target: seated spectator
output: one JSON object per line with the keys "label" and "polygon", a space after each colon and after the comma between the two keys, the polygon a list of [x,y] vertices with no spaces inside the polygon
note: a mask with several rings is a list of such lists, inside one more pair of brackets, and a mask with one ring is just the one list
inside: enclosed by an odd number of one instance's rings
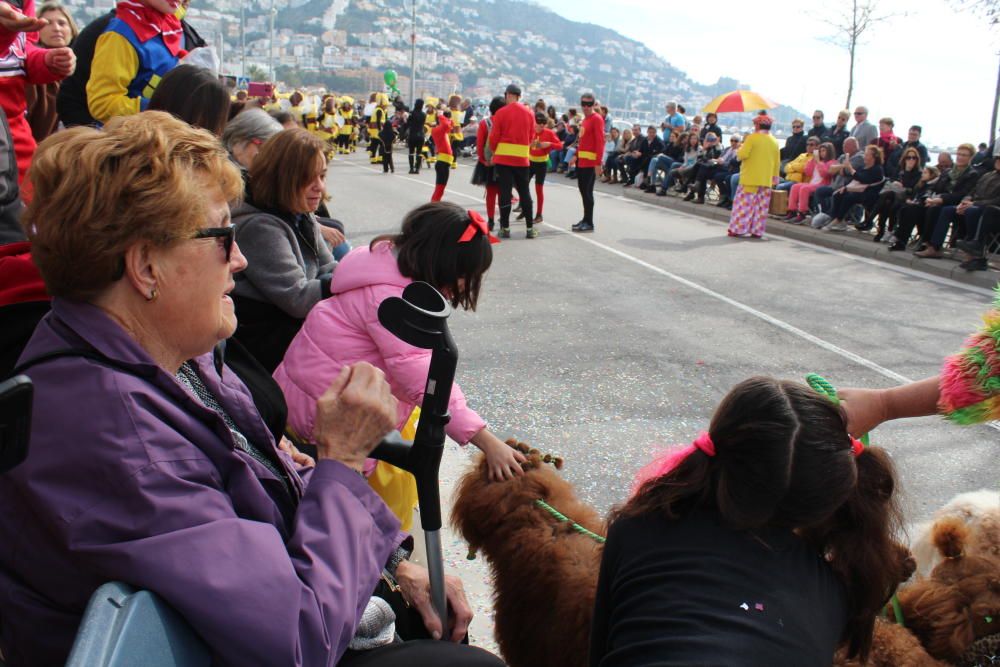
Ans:
{"label": "seated spectator", "polygon": [[843,188],[851,179],[850,173],[846,168],[849,164],[851,172],[864,168],[864,153],[860,151],[857,140],[849,136],[844,142],[844,154],[839,156],[836,163],[830,166],[829,173],[833,179],[830,185],[817,188],[814,196],[820,213],[814,216],[811,224],[813,228],[823,228],[832,221],[833,193],[837,190]]}
{"label": "seated spectator", "polygon": [[805,182],[806,177],[804,174],[806,165],[813,161],[814,157],[814,153],[818,148],[820,144],[819,140],[814,137],[809,137],[806,141],[804,151],[785,165],[785,177],[774,189],[779,190],[790,191],[794,184]]}
{"label": "seated spectator", "polygon": [[656,184],[660,173],[662,173],[664,181],[675,163],[683,162],[685,147],[688,141],[689,133],[672,131],[662,153],[651,160],[647,173],[647,179],[644,189],[648,192],[658,192]]}
{"label": "seated spectator", "polygon": [[914,198],[920,182],[922,172],[920,155],[917,149],[911,146],[906,148],[899,159],[899,164],[896,169],[896,178],[889,180],[880,193],[873,213],[878,219],[877,235],[872,239],[876,242],[880,242],[887,230],[891,233],[895,230],[898,211],[904,205],[906,201]]}
{"label": "seated spectator", "polygon": [[921,142],[922,126],[914,125],[908,129],[907,140],[901,144],[898,145],[893,154],[888,154],[887,163],[892,162],[898,165],[902,165],[902,160],[903,152],[908,148],[913,148],[917,151],[920,158],[920,166],[921,170],[929,162],[929,157],[927,149]]}
{"label": "seated spectator", "polygon": [[[302,468],[281,452],[255,409],[246,386],[235,376],[220,375],[211,351],[236,328],[228,290],[246,262],[230,232],[228,199],[238,197],[242,179],[214,137],[159,112],[111,120],[103,132],[79,127],[44,141],[31,172],[37,195],[25,214],[34,256],[53,300],[51,312],[36,330],[21,360],[36,387],[31,449],[25,462],[0,478],[0,613],[4,617],[0,645],[10,664],[64,664],[91,593],[104,582],[115,579],[158,594],[197,630],[217,665],[351,665],[358,654],[348,647],[386,567],[394,568],[407,599],[421,605],[427,595],[426,574],[405,560],[396,518],[356,472],[395,419],[396,404],[382,375],[366,363],[354,366],[332,385],[322,401],[316,434],[320,459],[315,468]],[[422,656],[431,663],[463,658],[492,666],[500,663],[481,651],[448,642],[423,642],[372,650]],[[458,640],[472,615],[456,581],[450,595],[456,618],[453,628],[430,628]]]}
{"label": "seated spectator", "polygon": [[664,177],[660,190],[665,194],[676,184],[676,190],[679,194],[685,190],[684,185],[677,180],[678,169],[688,169],[695,166],[703,150],[696,132],[687,133],[687,140],[686,144],[681,144],[684,148],[683,157],[679,160],[672,162],[668,171]]}
{"label": "seated spectator", "polygon": [[928,213],[927,200],[935,197],[947,191],[948,185],[948,173],[942,174],[934,165],[927,165],[923,169],[913,196],[904,201],[897,212],[897,225],[892,237],[889,251],[905,251],[915,226],[920,239],[929,238],[929,231],[925,237],[925,226],[924,221]]}
{"label": "seated spectator", "polygon": [[260,151],[261,145],[275,135],[282,131],[281,125],[268,114],[261,109],[249,108],[234,117],[226,126],[222,134],[222,141],[231,158],[241,169],[247,180],[249,168]]}
{"label": "seated spectator", "polygon": [[938,154],[936,166],[940,173],[944,174],[950,171],[955,165],[953,158],[950,152],[946,151],[943,151]]}
{"label": "seated spectator", "polygon": [[[40,142],[56,131],[59,125],[59,120],[56,104],[61,81],[32,85],[26,88],[27,118],[35,142]],[[50,22],[38,31],[38,46],[47,49],[71,47],[79,32],[76,24],[67,8],[53,0],[42,5],[38,12],[38,18]]]}
{"label": "seated spectator", "polygon": [[[975,184],[971,192],[960,199],[956,205],[953,192],[945,196],[927,247],[924,251],[915,253],[918,257],[931,258],[940,257],[945,240],[953,224],[957,225],[956,236],[965,236],[957,231],[978,228],[979,219],[987,207],[1000,206],[1000,157],[994,161],[994,170],[975,179]],[[958,149],[959,154],[970,148],[969,144]]]}
{"label": "seated spectator", "polygon": [[190,65],[180,65],[164,75],[149,101],[148,109],[165,111],[195,127],[207,130],[220,138],[228,120],[231,101],[228,91],[217,75],[206,69]]}
{"label": "seated spectator", "polygon": [[791,122],[792,134],[787,137],[784,146],[780,151],[780,155],[783,167],[788,162],[796,158],[806,151],[806,144],[807,138],[804,132],[804,121],[796,118]]}
{"label": "seated spectator", "polygon": [[837,154],[839,156],[845,153],[844,144],[845,140],[850,136],[847,126],[851,113],[847,110],[842,110],[838,114],[835,124],[830,127],[821,139],[821,143],[832,143]]}
{"label": "seated spectator", "polygon": [[833,207],[831,212],[832,222],[825,228],[829,232],[845,232],[848,224],[844,221],[849,210],[854,206],[860,204],[867,208],[875,204],[879,192],[885,179],[882,164],[882,156],[881,151],[876,145],[869,145],[863,152],[863,168],[855,170],[849,161],[843,165],[843,172],[850,176],[850,180],[842,187],[835,191],[833,197]]}
{"label": "seated spectator", "polygon": [[743,138],[739,135],[731,135],[729,140],[730,146],[722,153],[720,168],[709,180],[713,181],[718,185],[720,193],[720,200],[717,205],[721,208],[730,208],[733,200],[734,188],[733,183],[738,181],[740,165],[738,153]]}
{"label": "seated spectator", "polygon": [[18,179],[18,185],[23,181],[36,147],[36,143],[25,113],[27,108],[26,87],[35,84],[47,84],[62,80],[74,71],[75,57],[73,51],[67,47],[44,49],[37,46],[34,40],[28,38],[27,32],[34,32],[43,27],[44,22],[34,16],[34,3],[30,0],[25,0],[23,13],[12,3],[0,2],[0,59],[3,63],[3,70],[0,79],[0,105],[5,115],[15,154]]}
{"label": "seated spectator", "polygon": [[855,126],[851,129],[850,136],[857,139],[861,150],[865,150],[867,146],[876,143],[879,136],[879,130],[868,119],[868,109],[864,106],[858,106],[854,112]]}
{"label": "seated spectator", "polygon": [[732,170],[737,161],[737,153],[741,138],[737,135],[733,135],[730,139],[730,147],[716,157],[704,159],[700,165],[694,178],[695,183],[693,191],[697,198],[696,203],[704,205],[707,185],[710,181],[718,184],[720,191],[720,199],[719,206],[725,206],[727,200],[731,200],[731,196],[728,190],[728,183],[732,174]]}
{"label": "seated spectator", "polygon": [[[721,157],[721,150],[718,136],[714,133],[710,132],[705,134],[703,142],[695,164],[691,167],[679,169],[676,177],[687,187],[688,191],[684,198],[685,201],[693,201],[697,195],[699,204],[704,204],[705,185],[707,181],[700,176],[703,169],[707,171],[713,170],[718,164]],[[701,183],[699,195],[699,182]]]}
{"label": "seated spectator", "polygon": [[663,152],[664,146],[654,126],[649,126],[646,131],[646,135],[640,141],[636,150],[630,152],[625,161],[628,178],[625,184],[626,187],[633,185],[638,176],[645,174],[652,157]]}
{"label": "seated spectator", "polygon": [[[946,172],[942,172],[937,182],[923,201],[922,208],[907,207],[902,210],[900,229],[903,235],[899,240],[908,239],[915,223],[920,241],[917,252],[922,253],[928,250],[931,239],[943,207],[956,205],[973,191],[980,174],[970,167],[975,150],[971,144],[962,144],[957,148],[954,166]],[[933,252],[925,253],[933,257]]]}
{"label": "seated spectator", "polygon": [[824,123],[824,114],[820,109],[813,112],[812,118],[813,124],[808,133],[807,132],[807,137],[815,137],[822,142],[824,137],[827,133],[828,129]]}
{"label": "seated spectator", "polygon": [[722,139],[722,131],[717,122],[717,114],[713,112],[706,113],[705,124],[699,132],[699,139],[703,142],[706,134],[710,132],[716,134],[717,137],[720,143]]}
{"label": "seated spectator", "polygon": [[973,168],[982,171],[988,171],[991,160],[991,152],[988,145],[984,142],[980,142],[977,147],[977,152],[974,157],[972,163]]}
{"label": "seated spectator", "polygon": [[563,147],[559,154],[557,172],[562,173],[566,172],[569,168],[569,164],[571,159],[575,153],[575,148],[578,138],[577,127],[575,123],[567,122],[564,129],[563,142]]}
{"label": "seated spectator", "polygon": [[274,371],[311,308],[322,299],[330,296],[329,287],[335,260],[324,238],[329,228],[320,225],[313,213],[325,198],[326,162],[322,140],[299,127],[280,132],[263,145],[250,167],[246,201],[232,211],[237,241],[251,265],[237,276],[233,297],[239,322],[235,336],[267,370]]}
{"label": "seated spectator", "polygon": [[[794,183],[790,190],[788,206],[787,220],[796,224],[804,224],[806,216],[809,211],[809,204],[811,196],[820,187],[831,183],[830,167],[836,162],[833,145],[829,143],[824,143],[813,149],[812,158],[805,165],[803,172],[803,181]],[[809,142],[816,142],[816,137],[809,137]]]}
{"label": "seated spectator", "polygon": [[892,460],[882,448],[866,447],[848,435],[843,410],[804,385],[759,377],[737,384],[721,402],[708,427],[691,445],[670,451],[640,471],[632,498],[612,512],[598,580],[590,641],[590,667],[601,665],[829,665],[838,646],[846,643],[847,653],[865,663],[872,646],[874,623],[898,584],[897,532],[901,521]]}
{"label": "seated spectator", "polygon": [[[612,127],[610,131],[608,139],[605,146],[605,161],[603,167],[603,173],[601,179],[602,183],[618,183],[618,177],[617,157],[623,151],[625,144],[622,134],[617,128]],[[627,130],[629,137],[631,136],[631,132]]]}
{"label": "seated spectator", "polygon": [[[989,206],[984,208],[977,224],[967,229],[965,239],[957,241],[957,246],[963,254],[963,260],[959,267],[967,271],[982,271],[988,269],[988,262],[985,253],[986,248],[995,243],[1000,235],[1000,207],[994,206]],[[1000,157],[996,157],[995,162],[1000,161]]]}

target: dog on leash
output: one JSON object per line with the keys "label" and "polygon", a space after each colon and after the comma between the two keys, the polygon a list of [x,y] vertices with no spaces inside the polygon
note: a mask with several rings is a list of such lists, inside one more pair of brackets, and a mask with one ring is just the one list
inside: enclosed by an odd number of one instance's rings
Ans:
{"label": "dog on leash", "polygon": [[976,491],[959,494],[934,513],[932,520],[917,525],[912,529],[911,550],[917,562],[917,578],[926,578],[945,558],[935,545],[933,537],[933,529],[938,521],[951,517],[957,518],[969,528],[966,535],[965,553],[969,555],[988,556],[1000,559],[1000,492],[984,489]]}
{"label": "dog on leash", "polygon": [[[455,493],[450,522],[470,545],[470,555],[479,550],[488,559],[494,583],[495,636],[502,654],[509,667],[580,667],[587,664],[590,628],[603,545],[596,537],[606,535],[605,525],[593,509],[578,499],[571,485],[545,462],[561,466],[561,461],[510,439],[507,443],[527,456],[522,476],[502,483],[489,480],[485,456],[462,478]],[[539,500],[569,520],[564,522],[539,504]]]}

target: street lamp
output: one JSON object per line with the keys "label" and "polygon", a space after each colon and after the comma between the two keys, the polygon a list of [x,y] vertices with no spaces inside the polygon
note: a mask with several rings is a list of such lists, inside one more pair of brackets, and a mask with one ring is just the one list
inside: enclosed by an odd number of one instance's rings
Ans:
{"label": "street lamp", "polygon": [[276,80],[276,75],[274,65],[274,26],[276,13],[275,0],[271,0],[270,13],[270,28],[269,51],[269,67],[271,82],[273,85]]}
{"label": "street lamp", "polygon": [[246,34],[245,29],[245,4],[246,0],[241,0],[240,7],[240,29],[241,51],[241,77],[246,78],[246,45],[245,38]]}
{"label": "street lamp", "polygon": [[415,95],[416,68],[415,59],[416,32],[416,12],[417,0],[411,0],[412,4],[411,33],[411,69],[409,99],[412,107],[416,98]]}

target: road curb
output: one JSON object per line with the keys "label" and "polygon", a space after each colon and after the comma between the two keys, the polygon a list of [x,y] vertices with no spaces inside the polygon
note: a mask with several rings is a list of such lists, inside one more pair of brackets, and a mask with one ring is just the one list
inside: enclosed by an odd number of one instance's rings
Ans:
{"label": "road curb", "polygon": [[[808,226],[793,225],[771,218],[767,224],[766,234],[787,238],[903,267],[977,287],[994,289],[1000,281],[1000,272],[994,270],[969,272],[960,268],[956,262],[946,259],[924,259],[916,257],[910,252],[889,252],[887,244],[872,242],[872,236],[865,234],[864,236],[853,230],[841,234],[815,230]],[[622,192],[626,198],[672,210],[728,225],[730,211],[708,204],[697,204],[672,196],[660,196],[631,188],[624,188]]]}

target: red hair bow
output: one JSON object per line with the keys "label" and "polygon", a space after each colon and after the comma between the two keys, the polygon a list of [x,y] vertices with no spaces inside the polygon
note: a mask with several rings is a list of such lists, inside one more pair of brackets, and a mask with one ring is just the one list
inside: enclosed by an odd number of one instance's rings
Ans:
{"label": "red hair bow", "polygon": [[851,443],[851,447],[854,457],[859,457],[865,448],[864,444],[861,440],[851,437],[850,439]]}
{"label": "red hair bow", "polygon": [[500,239],[490,233],[486,221],[475,211],[469,210],[467,211],[470,222],[466,229],[458,241],[458,243],[465,243],[471,241],[475,236],[478,231],[488,238],[490,244],[495,244],[500,243]]}

